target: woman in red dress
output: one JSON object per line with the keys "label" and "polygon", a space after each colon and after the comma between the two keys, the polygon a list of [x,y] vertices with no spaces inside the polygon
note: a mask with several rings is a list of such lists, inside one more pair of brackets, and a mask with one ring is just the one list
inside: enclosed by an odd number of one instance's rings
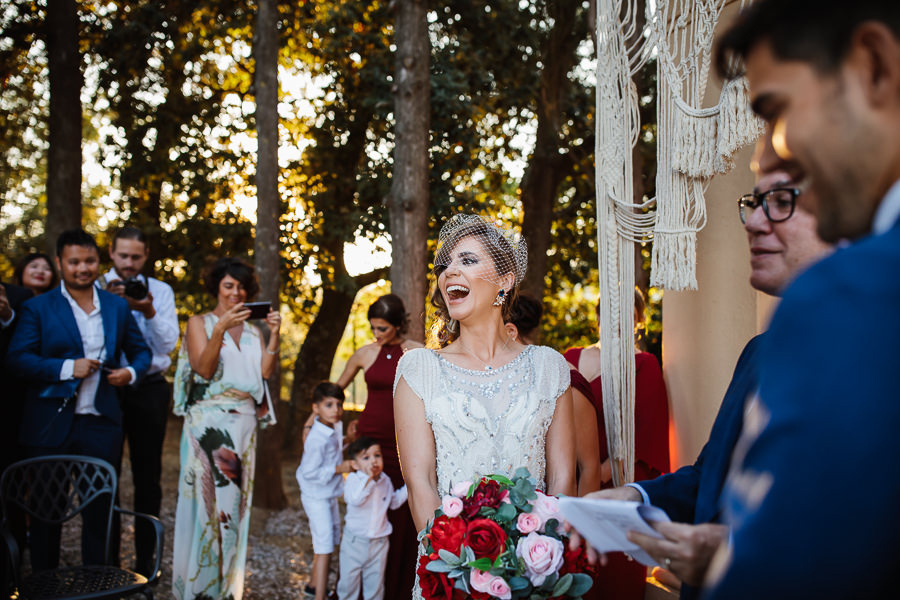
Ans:
{"label": "woman in red dress", "polygon": [[[375,340],[357,350],[350,358],[337,383],[342,389],[348,385],[359,370],[363,369],[368,392],[366,405],[358,421],[357,434],[374,438],[381,446],[385,472],[390,478],[396,490],[404,485],[397,451],[393,407],[393,387],[396,368],[401,355],[409,349],[421,347],[423,344],[404,338],[409,321],[402,299],[392,293],[380,297],[369,307],[367,315]],[[385,598],[410,598],[413,587],[417,557],[417,533],[414,526],[408,504],[388,513],[393,530],[390,536],[385,585]]]}
{"label": "woman in red dress", "polygon": [[[654,478],[670,471],[668,398],[659,363],[654,355],[644,352],[636,352],[634,427],[635,453],[634,477],[636,481]],[[606,597],[624,600],[643,600],[646,572],[644,566],[620,553],[614,553],[608,556],[608,565],[602,567],[595,588]],[[603,468],[604,487],[611,487],[611,473],[602,406],[602,389],[600,373],[600,350],[599,343],[585,348],[573,348],[563,353],[565,357],[589,382],[598,406],[599,431],[601,442],[600,451]],[[635,323],[641,322],[644,314],[644,297],[636,288],[635,293]]]}

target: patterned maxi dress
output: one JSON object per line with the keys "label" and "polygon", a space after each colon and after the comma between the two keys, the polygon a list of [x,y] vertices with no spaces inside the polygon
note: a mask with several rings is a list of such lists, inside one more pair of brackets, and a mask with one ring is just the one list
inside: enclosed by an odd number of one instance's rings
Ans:
{"label": "patterned maxi dress", "polygon": [[[210,380],[205,380],[191,370],[185,342],[182,345],[176,371],[174,413],[185,416],[180,451],[181,470],[179,478],[175,526],[173,568],[173,593],[177,600],[241,600],[243,590],[254,474],[257,433],[257,405],[266,402],[268,409],[260,422],[267,424],[274,422],[274,414],[261,374],[261,350],[260,333],[255,326],[244,324],[238,347],[231,335],[225,334],[216,371]],[[205,330],[208,338],[218,318],[211,313],[203,316]]]}
{"label": "patterned maxi dress", "polygon": [[[458,367],[430,349],[414,349],[403,354],[397,369],[397,382],[402,377],[424,404],[425,416],[434,433],[439,496],[448,493],[453,483],[469,480],[481,475],[498,474],[512,476],[519,467],[527,467],[541,489],[546,489],[546,437],[558,399],[570,386],[569,366],[560,354],[550,348],[528,345],[514,360],[496,369],[477,371]],[[413,599],[422,599],[420,588],[417,584],[413,591]]]}

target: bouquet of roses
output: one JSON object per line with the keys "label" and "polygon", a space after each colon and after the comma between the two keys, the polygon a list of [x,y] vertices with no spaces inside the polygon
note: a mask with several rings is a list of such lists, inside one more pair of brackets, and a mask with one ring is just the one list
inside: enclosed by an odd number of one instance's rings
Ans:
{"label": "bouquet of roses", "polygon": [[593,581],[582,548],[567,551],[567,538],[559,522],[558,499],[536,490],[527,468],[519,468],[512,479],[499,475],[486,476],[475,482],[464,482],[454,485],[435,514],[435,518],[423,534],[426,553],[420,558],[417,572],[424,599],[473,600],[526,598],[532,600],[579,598],[590,589]]}

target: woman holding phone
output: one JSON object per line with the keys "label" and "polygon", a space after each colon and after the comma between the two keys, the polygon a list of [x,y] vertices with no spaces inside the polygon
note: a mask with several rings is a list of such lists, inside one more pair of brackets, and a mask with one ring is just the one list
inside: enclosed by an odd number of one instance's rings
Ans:
{"label": "woman holding phone", "polygon": [[269,311],[265,318],[270,334],[267,344],[257,327],[246,322],[252,313],[244,302],[253,298],[259,288],[254,268],[240,259],[226,257],[218,260],[205,276],[205,288],[218,301],[211,312],[191,317],[188,322],[176,369],[174,413],[185,417],[180,452],[181,466],[175,524],[173,572],[173,593],[178,600],[192,600],[199,597],[242,599],[253,485],[258,422],[265,425],[274,423],[274,414],[264,379],[273,373],[277,360],[281,317],[277,311]]}

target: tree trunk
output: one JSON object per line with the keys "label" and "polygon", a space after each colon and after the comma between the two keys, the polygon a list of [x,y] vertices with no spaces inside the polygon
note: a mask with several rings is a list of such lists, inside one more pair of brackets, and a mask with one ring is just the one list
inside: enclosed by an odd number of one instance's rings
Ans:
{"label": "tree trunk", "polygon": [[521,197],[524,215],[523,222],[523,235],[528,249],[529,265],[527,277],[520,289],[539,300],[543,299],[547,269],[547,252],[549,248],[554,205],[559,185],[572,168],[571,159],[561,152],[560,129],[565,98],[570,86],[567,75],[574,62],[578,38],[574,34],[580,0],[561,0],[548,3],[548,10],[554,19],[554,25],[543,47],[542,56],[543,69],[541,73],[537,110],[538,123],[535,148],[523,177]]}
{"label": "tree trunk", "polygon": [[80,95],[82,83],[78,45],[78,17],[76,0],[48,0],[46,28],[50,91],[48,132],[47,201],[46,241],[51,255],[55,255],[56,240],[61,232],[81,226],[81,167],[82,113]]}
{"label": "tree trunk", "polygon": [[[350,314],[357,291],[387,275],[386,269],[378,269],[352,278],[345,274],[338,275],[342,284],[323,286],[322,304],[308,331],[294,364],[293,379],[289,412],[285,420],[285,431],[282,448],[292,456],[299,456],[302,445],[302,425],[310,412],[312,390],[320,381],[329,379],[334,356]],[[342,251],[336,264],[344,264]]]}
{"label": "tree trunk", "polygon": [[392,292],[401,297],[411,317],[408,335],[413,340],[424,341],[427,257],[427,226],[429,195],[429,153],[430,97],[429,65],[430,51],[425,0],[399,0],[396,7],[395,30],[396,55],[395,70],[395,140],[392,185],[388,200],[392,246],[392,263],[390,273]]}
{"label": "tree trunk", "polygon": [[[255,235],[254,260],[260,282],[260,298],[272,302],[273,309],[279,307],[280,261],[279,226],[280,205],[278,191],[278,80],[277,76],[279,41],[276,0],[259,0],[254,41],[257,139],[258,147],[256,180],[257,192],[257,219]],[[281,477],[281,445],[284,428],[283,424],[261,431],[258,448],[254,505],[277,510],[287,505]],[[280,397],[281,381],[280,364],[268,383],[279,420],[284,417]]]}

